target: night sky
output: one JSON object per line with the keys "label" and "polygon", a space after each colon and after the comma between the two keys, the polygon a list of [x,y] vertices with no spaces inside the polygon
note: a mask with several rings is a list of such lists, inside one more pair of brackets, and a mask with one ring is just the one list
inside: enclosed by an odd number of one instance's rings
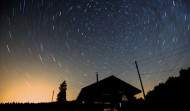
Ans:
{"label": "night sky", "polygon": [[[59,86],[65,79],[67,83],[67,100],[75,100],[82,88],[95,82],[96,78],[95,72],[99,72],[99,80],[107,77],[113,75],[138,88],[141,89],[137,72],[134,61],[137,61],[144,86],[146,92],[153,89],[154,86],[166,81],[167,77],[179,75],[178,71],[182,68],[187,68],[190,64],[190,0],[0,0],[0,102],[50,102],[53,90],[55,90],[55,95],[57,95]],[[142,98],[142,94],[136,96]],[[54,101],[56,100],[56,96],[54,96]]]}

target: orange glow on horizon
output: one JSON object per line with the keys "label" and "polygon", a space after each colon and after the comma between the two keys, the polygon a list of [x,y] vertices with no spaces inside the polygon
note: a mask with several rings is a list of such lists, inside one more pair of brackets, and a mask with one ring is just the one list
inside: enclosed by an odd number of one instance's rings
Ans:
{"label": "orange glow on horizon", "polygon": [[[0,100],[1,100],[0,103],[15,102],[20,102],[22,103],[27,102],[34,103],[47,102],[51,102],[52,97],[52,93],[54,89],[55,91],[54,97],[53,101],[56,101],[57,95],[57,94],[59,91],[58,89],[59,85],[56,89],[56,90],[51,87],[47,86],[49,85],[42,84],[39,86],[45,86],[43,87],[39,87],[38,83],[31,83],[31,85],[32,86],[28,87],[25,85],[21,84],[12,86],[13,87],[8,88],[8,90],[4,91],[5,92],[1,95]],[[72,97],[68,94],[67,95],[67,100],[69,101],[75,99]],[[67,92],[68,93],[68,90]]]}
{"label": "orange glow on horizon", "polygon": [[[23,102],[21,103],[28,102],[32,103],[47,102],[51,102],[53,90],[55,91],[54,98],[53,102],[54,101],[56,101],[57,95],[59,92],[59,87],[61,83],[65,80],[67,80],[64,76],[60,76],[58,79],[57,76],[51,74],[53,73],[55,74],[54,70],[51,71],[51,69],[47,70],[38,69],[36,73],[35,70],[23,70],[19,72],[20,71],[13,71],[1,72],[6,74],[0,82],[2,82],[0,85],[0,91],[1,89],[0,96],[0,103],[15,102]],[[91,84],[84,85],[79,87],[72,87],[76,84],[72,84],[71,81],[67,81],[67,99],[68,101],[75,100],[78,95],[80,92],[81,88]],[[159,85],[157,84],[159,83],[151,84],[147,82],[143,82],[146,95],[148,91],[152,90],[155,85]],[[137,82],[137,84],[131,84],[141,90],[140,83]],[[136,98],[143,98],[143,97],[142,93],[135,95]],[[11,76],[10,72],[16,74]]]}
{"label": "orange glow on horizon", "polygon": [[[32,103],[47,102],[51,102],[53,90],[55,91],[53,101],[56,101],[57,95],[59,91],[59,86],[64,80],[60,79],[59,81],[55,80],[55,78],[51,77],[44,79],[46,78],[43,78],[39,75],[38,77],[36,76],[25,77],[25,78],[19,76],[19,80],[16,76],[14,79],[8,76],[3,78],[6,78],[6,82],[5,79],[2,81],[0,81],[4,83],[2,87],[1,85],[0,99],[0,103],[15,102],[19,102],[23,103],[28,102]],[[68,101],[76,99],[72,96],[73,95],[71,91],[69,89],[69,84],[68,86],[67,95],[67,99]]]}

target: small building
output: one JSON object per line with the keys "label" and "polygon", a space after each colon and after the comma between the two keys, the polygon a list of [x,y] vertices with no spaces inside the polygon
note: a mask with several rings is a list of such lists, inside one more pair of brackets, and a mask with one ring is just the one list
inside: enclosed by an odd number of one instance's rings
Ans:
{"label": "small building", "polygon": [[133,96],[141,92],[140,90],[129,84],[116,77],[112,75],[102,80],[83,88],[82,89],[80,93],[77,98],[77,102],[84,104],[90,105],[92,104],[96,104],[103,105],[103,109],[113,109],[117,107],[121,107],[121,105],[125,102],[133,101],[136,98]]}

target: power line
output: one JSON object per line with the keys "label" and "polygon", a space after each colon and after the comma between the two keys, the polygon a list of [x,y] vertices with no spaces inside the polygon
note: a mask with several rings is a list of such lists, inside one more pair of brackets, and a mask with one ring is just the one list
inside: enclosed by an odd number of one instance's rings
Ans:
{"label": "power line", "polygon": [[[151,62],[152,62],[165,59],[166,57],[162,56],[164,57],[158,58],[157,59],[153,61],[148,61]],[[149,59],[156,58],[154,57],[150,58],[148,58],[146,59],[140,60],[141,62]],[[178,52],[177,54],[179,54],[181,54],[188,51],[189,49],[186,51]],[[169,57],[175,55],[177,55],[175,54],[171,54],[173,55],[166,56]],[[142,64],[148,63],[149,62],[146,62]],[[119,75],[117,74],[111,74],[114,75]],[[102,77],[107,75],[102,75],[104,76],[99,76]],[[184,48],[184,47],[182,47],[178,49]],[[120,67],[120,70],[118,71],[122,71]],[[125,68],[125,67],[121,68],[123,69]],[[186,47],[187,46],[189,45],[184,46]],[[87,80],[86,82],[88,82]],[[161,55],[160,54],[160,56],[161,56]],[[126,68],[126,70],[127,70],[127,69]],[[90,81],[90,80],[89,79],[89,81]]]}
{"label": "power line", "polygon": [[[164,59],[165,59],[166,56],[168,56],[166,57],[171,57],[171,56],[184,53],[188,51],[189,50],[190,50],[190,49],[187,49],[190,48],[190,47],[187,47],[188,46],[190,46],[190,45],[186,45],[186,46],[180,48],[179,48],[176,50],[165,53],[160,54],[156,56],[147,58],[145,59],[139,60],[139,62],[147,61],[152,59],[157,59],[155,58],[161,57],[159,59],[157,60]],[[182,49],[185,51],[179,51],[179,49],[185,48],[186,47],[188,48],[186,49]],[[165,56],[164,56],[162,55],[165,55]],[[160,56],[162,56],[164,57],[162,57]],[[180,52],[177,52],[178,51]],[[168,55],[168,53],[169,53],[169,54]],[[152,61],[150,61],[150,62],[151,62]]]}
{"label": "power line", "polygon": [[[169,71],[173,71],[173,70],[179,70],[183,68],[178,68],[178,69],[175,68],[175,69],[163,70],[164,71],[150,72],[150,73],[143,73],[140,75],[153,74],[153,73],[163,73],[163,72],[169,72]],[[73,87],[70,87],[70,89],[76,88],[76,87],[79,88],[80,86],[83,87],[83,86],[81,86],[81,84],[74,85]],[[121,74],[120,72],[122,72],[122,70],[116,71],[118,73],[112,74],[112,75],[118,75]],[[93,78],[87,81],[84,81],[87,82],[87,84],[89,84],[88,82],[92,82],[93,79],[95,83],[95,79]],[[107,75],[100,75],[99,77],[101,78],[107,76]],[[129,68],[128,70],[134,69],[134,67]],[[188,68],[188,67],[185,67],[185,68]],[[90,83],[90,84],[93,84],[93,83]],[[79,86],[79,87],[78,86]]]}
{"label": "power line", "polygon": [[[141,75],[151,74],[156,73],[157,73],[170,72],[171,71],[183,69],[184,68],[179,68],[175,69],[172,69],[160,71],[147,73],[142,73]],[[189,67],[185,67],[185,69],[187,68]]]}
{"label": "power line", "polygon": [[[148,62],[146,62],[142,64],[147,64],[147,63],[156,61],[165,59],[167,56],[167,58],[172,56],[175,55],[184,53],[188,51],[190,49],[184,49],[186,50],[182,51],[176,53],[173,51],[178,51],[180,49],[184,48],[190,45],[190,44],[186,45],[183,47],[177,49],[177,50],[171,51],[175,53],[173,54],[170,54],[168,57],[168,55],[161,57],[157,58],[156,57],[160,56],[161,56],[165,53],[158,55],[155,57],[155,56],[151,58],[148,58],[140,60],[140,62],[145,61],[146,61]],[[172,69],[163,71],[156,72],[146,73],[142,74],[142,75],[146,74],[159,73],[170,71],[174,70],[178,70],[176,69]],[[121,69],[124,69],[125,67],[121,68],[119,69],[121,70],[115,71],[113,71],[117,73],[115,74],[111,74],[114,75],[118,75],[122,73],[119,73],[123,71]],[[75,88],[79,85],[82,85],[80,84],[76,84],[78,85],[74,85],[74,87],[70,87],[72,88],[70,89]],[[92,82],[92,80],[96,80],[95,79],[91,79],[87,81],[84,82]],[[98,76],[101,77],[108,76],[106,75],[100,75],[102,76]],[[151,61],[147,61],[148,60],[154,59],[155,58],[155,60]],[[135,67],[131,67],[131,68],[125,70],[129,70]],[[169,53],[168,51],[167,53]]]}

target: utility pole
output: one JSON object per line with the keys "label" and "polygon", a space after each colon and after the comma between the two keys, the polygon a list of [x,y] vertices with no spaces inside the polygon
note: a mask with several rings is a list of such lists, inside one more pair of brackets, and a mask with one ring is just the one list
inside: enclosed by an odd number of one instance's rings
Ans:
{"label": "utility pole", "polygon": [[54,90],[53,91],[52,98],[52,102],[53,102]]}
{"label": "utility pole", "polygon": [[98,72],[96,72],[96,79],[98,83]]}
{"label": "utility pole", "polygon": [[138,67],[137,62],[136,60],[135,63],[137,70],[139,78],[141,85],[143,93],[144,98],[145,100],[145,94],[142,82],[141,78]]}

